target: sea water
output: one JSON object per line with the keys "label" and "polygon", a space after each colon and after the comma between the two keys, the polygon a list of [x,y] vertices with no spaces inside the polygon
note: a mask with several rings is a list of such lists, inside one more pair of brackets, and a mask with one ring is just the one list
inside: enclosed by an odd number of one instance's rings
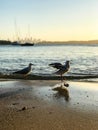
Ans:
{"label": "sea water", "polygon": [[85,44],[81,45],[77,44],[69,44],[71,45],[65,44],[60,45],[54,44],[56,45],[41,45],[27,46],[3,45],[0,46],[0,73],[9,74],[13,72],[24,68],[28,66],[29,63],[33,63],[34,64],[32,67],[32,73],[35,74],[40,74],[44,75],[47,74],[51,74],[57,70],[49,66],[50,62],[51,63],[59,62],[63,64],[68,60],[70,61],[70,69],[68,73],[64,75],[98,75],[98,45],[96,44]]}

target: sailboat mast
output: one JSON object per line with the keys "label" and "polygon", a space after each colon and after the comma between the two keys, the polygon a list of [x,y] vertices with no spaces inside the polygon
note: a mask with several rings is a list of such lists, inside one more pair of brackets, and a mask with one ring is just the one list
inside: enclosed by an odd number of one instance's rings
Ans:
{"label": "sailboat mast", "polygon": [[14,23],[15,27],[15,31],[16,41],[17,41],[21,40],[19,38],[19,32],[18,31],[16,19],[15,19]]}

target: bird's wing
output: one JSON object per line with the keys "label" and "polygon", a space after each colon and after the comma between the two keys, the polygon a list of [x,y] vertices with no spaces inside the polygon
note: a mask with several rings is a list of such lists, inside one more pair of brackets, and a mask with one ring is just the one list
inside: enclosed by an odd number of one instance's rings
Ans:
{"label": "bird's wing", "polygon": [[55,74],[59,75],[63,74],[62,75],[67,72],[68,72],[69,68],[63,65],[62,66],[59,70],[58,69],[55,73]]}
{"label": "bird's wing", "polygon": [[24,74],[28,72],[28,67],[27,67],[23,69],[15,72],[12,74]]}
{"label": "bird's wing", "polygon": [[48,65],[51,66],[57,69],[61,69],[62,66],[64,66],[60,63],[52,63]]}

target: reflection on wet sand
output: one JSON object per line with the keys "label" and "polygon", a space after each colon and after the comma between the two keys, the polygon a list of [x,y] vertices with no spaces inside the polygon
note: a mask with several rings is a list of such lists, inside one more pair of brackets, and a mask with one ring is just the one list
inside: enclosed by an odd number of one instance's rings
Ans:
{"label": "reflection on wet sand", "polygon": [[63,85],[61,84],[62,85],[58,85],[58,86],[53,88],[54,91],[56,91],[58,92],[53,95],[57,98],[59,98],[64,97],[66,101],[69,101],[69,92],[67,88]]}

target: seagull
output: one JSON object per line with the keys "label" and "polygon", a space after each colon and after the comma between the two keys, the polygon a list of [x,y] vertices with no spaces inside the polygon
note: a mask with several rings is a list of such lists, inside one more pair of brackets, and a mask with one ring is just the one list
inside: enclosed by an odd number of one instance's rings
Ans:
{"label": "seagull", "polygon": [[20,74],[26,76],[31,72],[32,68],[30,67],[34,64],[30,63],[29,63],[28,67],[25,68],[21,70],[14,72],[12,73],[15,74]]}
{"label": "seagull", "polygon": [[70,67],[69,61],[67,60],[63,66],[61,63],[52,63],[48,65],[51,66],[57,69],[58,69],[58,71],[54,73],[54,74],[62,76],[61,77],[61,81],[63,81],[63,79],[62,75],[67,72],[68,72],[68,71]]}

